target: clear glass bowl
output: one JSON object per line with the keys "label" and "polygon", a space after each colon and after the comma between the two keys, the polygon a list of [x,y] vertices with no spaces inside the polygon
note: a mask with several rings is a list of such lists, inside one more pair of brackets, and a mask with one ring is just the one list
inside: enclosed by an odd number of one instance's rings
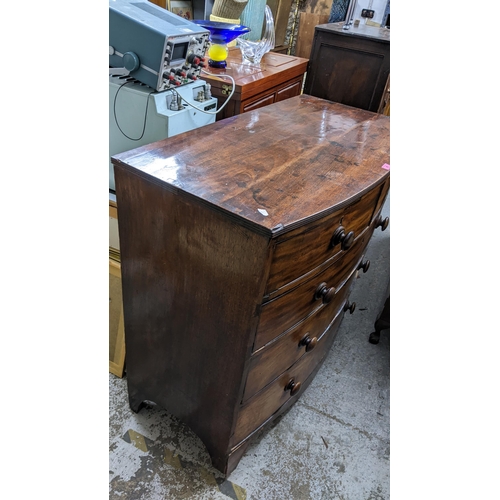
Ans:
{"label": "clear glass bowl", "polygon": [[265,26],[262,38],[258,41],[253,41],[242,38],[238,38],[237,43],[241,50],[243,57],[247,60],[255,64],[259,64],[264,54],[275,48],[275,35],[274,22],[271,9],[267,4],[265,7]]}

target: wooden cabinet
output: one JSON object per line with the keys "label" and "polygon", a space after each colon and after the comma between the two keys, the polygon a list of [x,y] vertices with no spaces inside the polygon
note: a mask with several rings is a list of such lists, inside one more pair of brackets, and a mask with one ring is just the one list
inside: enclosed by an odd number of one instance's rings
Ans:
{"label": "wooden cabinet", "polygon": [[380,110],[389,76],[390,70],[390,29],[374,27],[359,24],[358,28],[353,26],[348,30],[342,30],[344,22],[316,25],[304,89],[304,93],[352,106],[376,112]]}
{"label": "wooden cabinet", "polygon": [[235,80],[235,91],[230,100],[216,117],[216,121],[255,109],[296,96],[300,95],[307,66],[308,59],[272,52],[266,53],[258,66],[243,59],[239,48],[233,46],[229,51],[226,69],[206,68],[214,76],[203,74],[203,79],[211,84],[212,95],[218,99],[218,108],[225,103],[230,94],[233,85],[230,79],[216,76],[227,74]]}
{"label": "wooden cabinet", "polygon": [[382,167],[389,162],[389,117],[305,95],[301,95],[124,153],[114,156],[117,204],[120,212],[119,224],[129,402],[135,412],[148,400],[156,403],[187,423],[206,445],[215,467],[227,474],[233,470],[253,437],[293,404],[309,385],[332,345],[345,312],[355,312],[348,296],[358,277],[370,267],[363,255],[374,229],[387,227],[379,214],[389,188],[389,172]]}

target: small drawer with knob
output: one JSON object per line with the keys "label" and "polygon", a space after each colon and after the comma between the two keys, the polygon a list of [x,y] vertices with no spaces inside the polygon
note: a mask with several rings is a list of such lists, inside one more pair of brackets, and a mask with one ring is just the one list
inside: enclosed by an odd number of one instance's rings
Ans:
{"label": "small drawer with knob", "polygon": [[303,356],[295,363],[283,372],[262,390],[242,404],[239,411],[233,436],[231,440],[231,447],[236,446],[262,425],[285,404],[292,398],[299,397],[309,376],[320,364],[328,352],[335,338],[344,315],[342,307],[340,313],[336,315],[330,326],[318,341],[316,346],[308,354]]}
{"label": "small drawer with knob", "polygon": [[381,192],[382,186],[371,191],[346,207],[342,209],[280,236],[276,240],[273,252],[272,261],[265,294],[270,299],[291,289],[316,272],[318,267],[326,266],[338,259],[344,253],[349,251],[356,240],[365,234],[374,213],[374,207]]}
{"label": "small drawer with knob", "polygon": [[368,236],[356,240],[350,251],[345,253],[333,264],[289,292],[262,304],[259,324],[255,338],[254,351],[259,349],[310,315],[315,313],[318,309],[327,305],[333,309],[339,305],[336,291],[340,289],[362,262],[361,258],[368,242]]}
{"label": "small drawer with knob", "polygon": [[320,340],[330,328],[332,323],[341,315],[348,310],[352,313],[354,309],[353,305],[346,299],[356,278],[357,273],[353,272],[349,280],[336,292],[335,305],[321,307],[313,314],[288,331],[281,337],[271,344],[254,353],[249,361],[249,368],[242,401],[244,402],[271,382],[304,355],[309,355],[316,349]]}

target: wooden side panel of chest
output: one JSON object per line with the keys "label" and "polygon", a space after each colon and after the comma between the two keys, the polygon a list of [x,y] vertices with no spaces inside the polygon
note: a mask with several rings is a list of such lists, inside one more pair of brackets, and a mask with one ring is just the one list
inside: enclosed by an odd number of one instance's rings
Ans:
{"label": "wooden side panel of chest", "polygon": [[126,359],[129,399],[132,410],[138,411],[146,400],[155,402],[186,422],[207,446],[215,463],[224,471],[235,409],[237,408],[243,371],[258,320],[257,313],[262,297],[269,251],[268,239],[245,229],[194,199],[177,194],[118,167],[115,174],[119,188],[123,293],[126,345]]}

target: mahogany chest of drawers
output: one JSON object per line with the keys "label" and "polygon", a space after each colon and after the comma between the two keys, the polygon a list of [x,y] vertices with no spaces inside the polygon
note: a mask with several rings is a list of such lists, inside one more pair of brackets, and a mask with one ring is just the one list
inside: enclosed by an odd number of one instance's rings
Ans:
{"label": "mahogany chest of drawers", "polygon": [[357,275],[370,266],[363,256],[374,229],[386,227],[388,220],[381,221],[380,212],[389,188],[389,171],[383,167],[389,162],[389,117],[310,96],[302,95],[146,146],[113,157],[119,222],[126,352],[126,374],[131,408],[137,412],[146,401],[153,401],[187,423],[206,445],[215,467],[228,475],[236,466],[252,437],[292,405],[308,386],[328,353],[345,312],[355,310],[348,297]]}

